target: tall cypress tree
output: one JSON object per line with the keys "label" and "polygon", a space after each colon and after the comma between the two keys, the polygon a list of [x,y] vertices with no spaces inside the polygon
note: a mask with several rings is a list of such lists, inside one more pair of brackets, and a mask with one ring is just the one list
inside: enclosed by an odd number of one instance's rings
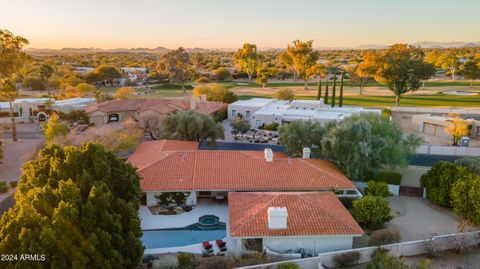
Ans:
{"label": "tall cypress tree", "polygon": [[322,78],[319,74],[318,88],[317,95],[317,100],[320,100],[321,99],[322,89],[322,84],[321,86],[322,82]]}
{"label": "tall cypress tree", "polygon": [[334,74],[333,79],[332,97],[331,107],[335,107],[336,99],[335,101],[336,93],[336,78],[337,80],[336,74]]}
{"label": "tall cypress tree", "polygon": [[344,80],[345,72],[342,71],[341,76],[340,86],[339,103],[339,107],[342,107],[343,105],[343,94]]}
{"label": "tall cypress tree", "polygon": [[326,79],[326,86],[325,91],[324,104],[328,104],[329,92],[329,78],[327,74]]}

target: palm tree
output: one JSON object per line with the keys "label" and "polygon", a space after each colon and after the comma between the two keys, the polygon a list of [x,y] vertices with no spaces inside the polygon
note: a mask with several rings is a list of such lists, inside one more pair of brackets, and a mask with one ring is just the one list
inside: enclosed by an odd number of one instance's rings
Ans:
{"label": "palm tree", "polygon": [[11,79],[4,79],[0,80],[0,98],[3,99],[7,100],[9,103],[9,112],[11,119],[12,137],[12,139],[15,143],[18,139],[17,138],[16,126],[13,108],[13,104],[12,103],[18,95],[18,92],[16,88],[15,82]]}

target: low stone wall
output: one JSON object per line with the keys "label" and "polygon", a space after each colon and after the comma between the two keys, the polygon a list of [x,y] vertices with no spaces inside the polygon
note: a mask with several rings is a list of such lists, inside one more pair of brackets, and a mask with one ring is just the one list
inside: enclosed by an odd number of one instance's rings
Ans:
{"label": "low stone wall", "polygon": [[[412,256],[426,254],[430,252],[442,251],[456,248],[459,246],[474,246],[480,244],[480,231],[474,231],[476,232],[459,233],[435,236],[430,239],[405,242],[381,246],[382,248],[387,249],[390,255],[398,257],[403,256]],[[318,255],[317,257],[293,260],[243,267],[238,267],[242,269],[265,268],[275,268],[280,264],[290,262],[297,264],[303,269],[315,269],[327,267],[328,268],[335,268],[334,257],[345,253],[358,252],[360,256],[358,264],[369,262],[371,258],[371,255],[378,247],[365,247],[367,248],[362,248],[324,253]]]}
{"label": "low stone wall", "polygon": [[422,145],[418,148],[417,153],[420,154],[445,155],[458,156],[480,156],[480,148],[470,147],[464,147],[448,146],[426,145]]}

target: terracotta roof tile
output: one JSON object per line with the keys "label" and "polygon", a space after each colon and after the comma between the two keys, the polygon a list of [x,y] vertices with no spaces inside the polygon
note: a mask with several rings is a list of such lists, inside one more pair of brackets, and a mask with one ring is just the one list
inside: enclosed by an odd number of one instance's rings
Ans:
{"label": "terracotta roof tile", "polygon": [[[283,193],[278,193],[268,192],[264,193],[254,192],[240,192],[234,193],[230,192],[228,197],[229,201],[229,209],[230,235],[234,237],[257,237],[280,236],[300,236],[349,235],[360,236],[365,232],[362,229],[334,194],[330,192]],[[287,220],[287,229],[268,229],[268,207],[286,207],[288,215]]]}
{"label": "terracotta roof tile", "polygon": [[293,191],[328,190],[332,188],[343,189],[355,189],[355,185],[330,162],[321,160],[305,159],[296,159],[286,158],[284,154],[274,154],[273,162],[266,162],[263,156],[263,152],[237,151],[193,150],[194,145],[187,145],[185,141],[176,142],[170,147],[163,147],[164,141],[151,141],[153,142],[142,143],[132,155],[128,161],[138,168],[138,172],[142,179],[140,183],[143,191],[179,190],[178,186],[188,187],[184,183],[186,175],[189,175],[189,188],[180,190],[235,190],[256,191],[282,191],[286,190]]}

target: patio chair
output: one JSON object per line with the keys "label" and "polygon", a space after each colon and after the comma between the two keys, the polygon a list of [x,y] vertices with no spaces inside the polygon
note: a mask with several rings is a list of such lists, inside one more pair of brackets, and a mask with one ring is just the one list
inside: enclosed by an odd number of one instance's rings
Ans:
{"label": "patio chair", "polygon": [[213,248],[212,250],[213,245],[212,245],[207,241],[203,242],[202,243],[202,244],[205,250],[210,251],[208,252],[213,252]]}
{"label": "patio chair", "polygon": [[221,251],[223,252],[227,250],[226,246],[226,242],[222,240],[217,240],[215,241],[220,250]]}

